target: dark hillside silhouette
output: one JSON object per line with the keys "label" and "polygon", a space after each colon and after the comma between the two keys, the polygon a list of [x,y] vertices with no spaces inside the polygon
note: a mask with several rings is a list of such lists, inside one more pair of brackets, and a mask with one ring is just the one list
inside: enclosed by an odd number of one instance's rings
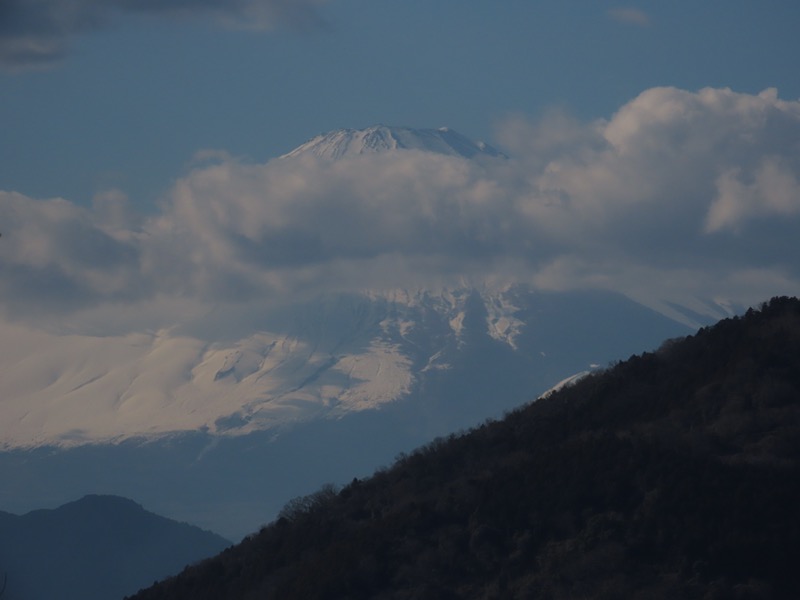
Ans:
{"label": "dark hillside silhouette", "polygon": [[393,466],[337,491],[331,486],[287,504],[277,521],[215,557],[135,596],[136,600],[225,599],[266,598],[286,599],[611,598],[796,598],[800,589],[800,503],[800,300],[777,297],[761,307],[682,339],[665,342],[658,350],[633,357],[463,435],[453,435],[398,458]]}

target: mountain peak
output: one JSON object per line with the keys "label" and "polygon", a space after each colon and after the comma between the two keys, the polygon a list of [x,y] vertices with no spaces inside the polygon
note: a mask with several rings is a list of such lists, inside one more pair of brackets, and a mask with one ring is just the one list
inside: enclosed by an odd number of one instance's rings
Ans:
{"label": "mountain peak", "polygon": [[347,157],[398,150],[421,150],[440,154],[470,158],[477,156],[504,157],[502,153],[486,143],[474,141],[446,126],[435,129],[418,129],[380,125],[376,125],[363,129],[340,129],[316,136],[281,158],[287,158],[310,155],[325,159],[333,160]]}

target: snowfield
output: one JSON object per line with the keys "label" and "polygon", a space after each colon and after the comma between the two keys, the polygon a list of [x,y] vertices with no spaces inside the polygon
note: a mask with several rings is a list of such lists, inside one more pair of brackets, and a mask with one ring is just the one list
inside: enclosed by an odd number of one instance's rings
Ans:
{"label": "snowfield", "polygon": [[[132,438],[152,438],[178,432],[201,431],[218,435],[241,435],[288,423],[316,418],[336,418],[350,412],[374,409],[409,394],[421,368],[445,368],[441,360],[448,345],[459,346],[468,292],[447,290],[437,293],[397,291],[334,299],[299,308],[289,321],[289,332],[261,331],[236,341],[209,341],[172,329],[107,336],[50,333],[0,321],[0,335],[4,341],[0,358],[0,448],[28,448],[43,445],[73,446],[89,443],[117,442]],[[497,295],[484,293],[481,297],[487,313],[486,333],[512,346],[522,323],[513,316],[515,306]],[[428,324],[439,323],[433,334],[417,325],[422,315]]]}

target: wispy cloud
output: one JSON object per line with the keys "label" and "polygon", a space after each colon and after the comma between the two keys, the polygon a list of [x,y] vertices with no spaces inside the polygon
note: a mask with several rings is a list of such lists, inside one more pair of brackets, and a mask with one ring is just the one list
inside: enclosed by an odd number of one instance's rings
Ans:
{"label": "wispy cloud", "polygon": [[608,14],[612,19],[621,23],[643,27],[649,26],[652,23],[650,17],[642,10],[634,8],[625,8],[620,7],[616,8],[608,9]]}
{"label": "wispy cloud", "polygon": [[191,306],[258,302],[260,309],[322,292],[451,284],[460,280],[522,282],[549,289],[601,288],[618,290],[635,297],[725,296],[747,304],[778,293],[800,293],[800,261],[790,253],[800,230],[800,157],[795,140],[800,139],[800,102],[780,100],[773,89],[754,95],[709,88],[695,93],[673,88],[652,88],[622,106],[610,120],[583,123],[557,112],[536,123],[517,116],[497,133],[512,159],[480,162],[414,151],[359,156],[332,162],[303,157],[251,164],[219,152],[215,161],[198,165],[177,181],[161,213],[145,219],[134,214],[118,191],[97,197],[94,208],[81,208],[65,200],[37,200],[9,192],[0,193],[0,310],[17,318],[101,310],[106,316],[151,302],[186,303]]}
{"label": "wispy cloud", "polygon": [[92,0],[3,0],[0,4],[0,67],[11,71],[50,66],[67,55],[74,37],[96,30],[108,27],[117,19],[136,14],[146,14],[163,18],[184,19],[203,18],[213,20],[221,25],[266,31],[280,24],[294,27],[305,28],[321,24],[321,18],[317,9],[328,0],[110,0],[99,2]]}

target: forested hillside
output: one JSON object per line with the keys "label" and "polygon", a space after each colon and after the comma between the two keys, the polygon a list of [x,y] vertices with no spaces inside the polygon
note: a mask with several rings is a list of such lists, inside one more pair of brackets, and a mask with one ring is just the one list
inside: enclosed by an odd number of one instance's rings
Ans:
{"label": "forested hillside", "polygon": [[340,491],[330,487],[288,503],[277,521],[214,558],[135,596],[136,600],[280,598],[294,599],[601,598],[796,598],[800,586],[798,541],[800,528],[800,300],[777,297],[759,309],[629,359],[511,413],[501,421],[485,423],[468,432],[437,441],[406,456],[367,480],[355,480]]}

